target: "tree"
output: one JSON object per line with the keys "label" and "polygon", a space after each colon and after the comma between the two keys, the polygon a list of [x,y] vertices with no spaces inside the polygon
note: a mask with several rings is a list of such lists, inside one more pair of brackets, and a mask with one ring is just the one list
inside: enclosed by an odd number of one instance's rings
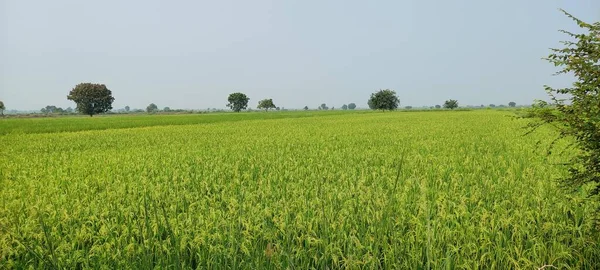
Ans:
{"label": "tree", "polygon": [[74,109],[73,111],[73,108],[69,107],[65,110],[67,114],[68,113],[70,113],[68,114],[73,113]]}
{"label": "tree", "polygon": [[405,109],[412,109],[412,106],[405,106]]}
{"label": "tree", "polygon": [[[560,30],[572,40],[560,42],[566,47],[561,49],[551,49],[551,54],[545,59],[561,69],[555,74],[566,74],[571,78],[574,74],[575,80],[571,87],[561,88],[553,88],[547,85],[543,86],[551,99],[551,102],[537,101],[529,116],[539,120],[529,125],[534,131],[537,127],[548,124],[558,129],[558,139],[568,139],[577,150],[568,164],[570,166],[568,175],[561,178],[566,187],[572,187],[574,191],[589,191],[588,195],[596,200],[600,200],[600,171],[600,130],[600,90],[600,21],[592,24],[581,21],[565,11],[561,10],[566,16],[575,21],[584,33],[578,34],[562,30]],[[600,207],[596,213],[600,216]]]}
{"label": "tree", "polygon": [[0,102],[0,115],[4,116],[4,115],[3,113],[6,108],[5,107],[4,103],[1,101]]}
{"label": "tree", "polygon": [[112,103],[115,101],[111,91],[103,84],[84,83],[80,83],[72,89],[67,97],[70,100],[74,101],[77,105],[76,109],[78,112],[92,116],[96,114],[107,112],[112,109]]}
{"label": "tree", "polygon": [[490,103],[489,107],[493,108],[497,106],[495,104],[491,104]]}
{"label": "tree", "polygon": [[274,104],[272,99],[263,99],[258,102],[258,104],[257,108],[259,109],[263,109],[266,111],[270,110],[268,109],[272,109],[276,108],[275,104]]}
{"label": "tree", "polygon": [[247,108],[249,99],[245,94],[238,92],[229,94],[227,107],[231,108],[234,112],[239,112]]}
{"label": "tree", "polygon": [[400,104],[400,100],[396,95],[395,91],[388,89],[380,90],[378,92],[372,93],[370,98],[368,101],[369,108],[376,110],[393,110],[397,109]]}
{"label": "tree", "polygon": [[282,109],[280,107],[276,107],[276,110],[279,111]]}
{"label": "tree", "polygon": [[166,112],[170,112],[171,111],[170,107],[164,107],[163,111]]}
{"label": "tree", "polygon": [[516,107],[516,103],[514,102],[510,102],[508,103],[509,107]]}
{"label": "tree", "polygon": [[356,108],[356,104],[354,103],[349,103],[348,105],[348,109],[353,110]]}
{"label": "tree", "polygon": [[325,103],[324,103],[319,106],[319,110],[328,110],[329,109]]}
{"label": "tree", "polygon": [[147,106],[146,110],[148,113],[152,113],[158,111],[158,106],[156,104],[152,103]]}
{"label": "tree", "polygon": [[302,109],[306,110],[309,110],[308,106],[306,106]]}
{"label": "tree", "polygon": [[440,109],[441,107],[441,105],[435,105],[435,106],[436,109]]}
{"label": "tree", "polygon": [[124,108],[126,112],[129,112],[130,111],[130,107],[129,106],[125,106]]}
{"label": "tree", "polygon": [[446,100],[444,104],[444,108],[450,109],[454,109],[458,107],[458,102],[457,100],[449,99],[451,100]]}
{"label": "tree", "polygon": [[341,110],[347,110],[348,109],[348,105],[344,104],[341,108],[343,109]]}

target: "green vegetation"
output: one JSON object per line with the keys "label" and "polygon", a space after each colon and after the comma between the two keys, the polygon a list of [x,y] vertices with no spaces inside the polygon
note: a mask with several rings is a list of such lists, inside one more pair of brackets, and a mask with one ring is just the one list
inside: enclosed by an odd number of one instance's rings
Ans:
{"label": "green vegetation", "polygon": [[[576,79],[571,87],[559,88],[545,87],[551,99],[550,103],[542,101],[537,102],[532,113],[539,121],[529,125],[534,129],[545,124],[550,124],[559,131],[558,139],[574,139],[573,145],[579,150],[578,155],[572,157],[570,161],[569,175],[562,179],[565,184],[578,192],[583,189],[590,190],[589,194],[600,202],[600,84],[600,22],[589,24],[574,17],[563,10],[566,15],[576,22],[578,26],[584,30],[584,34],[577,34],[562,30],[571,40],[561,42],[566,47],[559,49],[554,48],[546,60],[561,69],[556,73],[574,75]],[[600,207],[597,215],[600,227]]]}
{"label": "green vegetation", "polygon": [[449,99],[451,100],[446,100],[444,103],[444,108],[449,109],[453,109],[458,108],[458,102],[457,100]]}
{"label": "green vegetation", "polygon": [[241,113],[172,116],[160,115],[26,119],[5,119],[0,122],[2,152],[0,162],[0,268],[79,268],[136,269],[189,267],[194,268],[302,269],[349,268],[417,269],[436,268],[513,268],[534,269],[549,264],[559,268],[596,269],[600,268],[600,233],[592,229],[591,216],[598,203],[586,202],[584,191],[566,197],[553,179],[568,174],[565,168],[552,165],[576,153],[568,151],[559,156],[544,156],[538,149],[537,140],[548,144],[557,133],[543,126],[530,136],[522,136],[522,126],[530,120],[507,117],[513,112],[489,110],[376,113],[341,111],[319,112]]}
{"label": "green vegetation", "polygon": [[77,104],[76,110],[81,113],[91,116],[110,111],[112,108],[112,103],[115,101],[111,91],[103,84],[84,83],[80,83],[72,89],[67,97],[68,100],[71,100]]}
{"label": "green vegetation", "polygon": [[239,112],[246,109],[248,105],[249,100],[250,100],[245,94],[238,92],[229,95],[228,100],[229,103],[226,106],[230,108],[235,112]]}
{"label": "green vegetation", "polygon": [[394,110],[398,108],[400,104],[400,101],[395,91],[387,89],[382,90],[377,91],[379,92],[372,93],[368,101],[368,105],[370,109],[377,110]]}
{"label": "green vegetation", "polygon": [[274,104],[272,99],[262,99],[264,100],[260,100],[257,107],[259,109],[263,109],[266,111],[268,111],[270,109],[274,109],[278,107]]}

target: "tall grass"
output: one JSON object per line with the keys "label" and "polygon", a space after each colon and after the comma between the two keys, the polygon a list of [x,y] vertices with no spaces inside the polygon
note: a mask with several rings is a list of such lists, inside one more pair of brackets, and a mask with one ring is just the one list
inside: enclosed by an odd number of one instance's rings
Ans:
{"label": "tall grass", "polygon": [[522,137],[522,122],[497,111],[466,112],[344,114],[332,116],[208,123],[203,125],[161,126],[79,132],[28,134],[11,134],[0,137],[3,153],[0,157],[0,268],[201,268],[301,269],[348,268],[418,269],[461,268],[535,268],[549,264],[559,268],[594,269],[600,266],[599,233],[592,230],[590,214],[597,205],[586,201],[584,192],[568,198],[553,179],[565,173],[564,169],[553,164],[561,161],[559,156],[545,156],[535,142],[553,140],[549,130]]}

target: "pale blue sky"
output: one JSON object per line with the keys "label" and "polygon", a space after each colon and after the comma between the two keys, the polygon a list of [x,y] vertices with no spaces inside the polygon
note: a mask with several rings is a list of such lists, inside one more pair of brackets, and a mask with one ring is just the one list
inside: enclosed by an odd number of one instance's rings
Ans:
{"label": "pale blue sky", "polygon": [[254,108],[259,99],[273,98],[276,105],[288,108],[315,107],[322,103],[337,107],[352,102],[364,107],[371,92],[384,88],[396,90],[404,107],[441,104],[446,98],[458,99],[461,104],[505,104],[511,101],[530,104],[535,98],[544,98],[543,83],[566,84],[570,78],[551,77],[554,67],[540,59],[563,38],[558,29],[576,29],[573,23],[557,10],[562,8],[587,21],[600,21],[600,0],[470,0],[320,1],[306,0],[204,1],[108,0],[100,1],[56,0],[50,1],[0,0],[0,97],[9,109],[38,109],[48,105],[76,107],[65,96],[79,82],[105,83],[116,97],[113,107],[145,108],[152,101],[160,107],[203,109],[209,107],[224,108],[228,94],[235,91],[245,92],[251,99],[250,104]]}

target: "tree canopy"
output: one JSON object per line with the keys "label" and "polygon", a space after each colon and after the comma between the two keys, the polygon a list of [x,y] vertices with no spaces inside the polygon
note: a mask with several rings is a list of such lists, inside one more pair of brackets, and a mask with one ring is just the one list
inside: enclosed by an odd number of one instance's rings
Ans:
{"label": "tree canopy", "polygon": [[443,106],[444,106],[444,108],[450,109],[454,109],[458,107],[458,101],[453,99],[449,99],[451,100],[446,100]]}
{"label": "tree canopy", "polygon": [[510,102],[508,103],[509,107],[516,107],[516,103],[514,102]]}
{"label": "tree canopy", "polygon": [[242,110],[246,109],[248,105],[249,99],[245,94],[238,92],[234,93],[231,93],[228,98],[228,102],[227,107],[231,108],[234,112],[239,112]]}
{"label": "tree canopy", "polygon": [[67,99],[75,102],[77,106],[76,109],[80,113],[92,116],[95,114],[103,113],[112,109],[112,103],[115,101],[111,91],[103,84],[85,83],[80,83],[72,89],[67,97]]}
{"label": "tree canopy", "polygon": [[146,111],[149,113],[157,112],[158,110],[158,106],[156,104],[152,103],[150,104],[146,107]]}
{"label": "tree canopy", "polygon": [[3,111],[6,109],[4,104],[1,100],[0,102],[0,115],[4,116],[3,115]]}
{"label": "tree canopy", "polygon": [[369,108],[376,110],[394,110],[398,108],[400,104],[400,100],[397,96],[395,91],[388,89],[380,90],[378,92],[372,93],[370,98],[368,101]]}
{"label": "tree canopy", "polygon": [[343,109],[341,110],[347,110],[348,109],[348,105],[344,104],[341,108]]}
{"label": "tree canopy", "polygon": [[348,109],[353,110],[356,108],[356,104],[354,103],[349,103],[348,105]]}
{"label": "tree canopy", "polygon": [[274,104],[272,99],[263,99],[258,102],[258,104],[257,108],[259,109],[263,109],[266,111],[270,110],[268,109],[272,109],[276,108],[275,104]]}
{"label": "tree canopy", "polygon": [[571,41],[560,42],[566,47],[551,49],[551,54],[545,59],[560,69],[556,75],[564,74],[575,77],[575,81],[571,87],[556,88],[546,85],[545,89],[551,100],[550,102],[538,101],[531,112],[532,116],[539,120],[529,125],[534,130],[541,125],[548,124],[558,129],[560,138],[574,139],[571,145],[578,148],[577,154],[570,160],[569,174],[562,178],[564,185],[580,191],[585,186],[590,187],[589,192],[590,196],[600,200],[600,171],[600,130],[600,64],[600,22],[587,23],[562,10],[565,15],[574,21],[584,32],[576,34],[562,29],[561,32],[567,35]]}

